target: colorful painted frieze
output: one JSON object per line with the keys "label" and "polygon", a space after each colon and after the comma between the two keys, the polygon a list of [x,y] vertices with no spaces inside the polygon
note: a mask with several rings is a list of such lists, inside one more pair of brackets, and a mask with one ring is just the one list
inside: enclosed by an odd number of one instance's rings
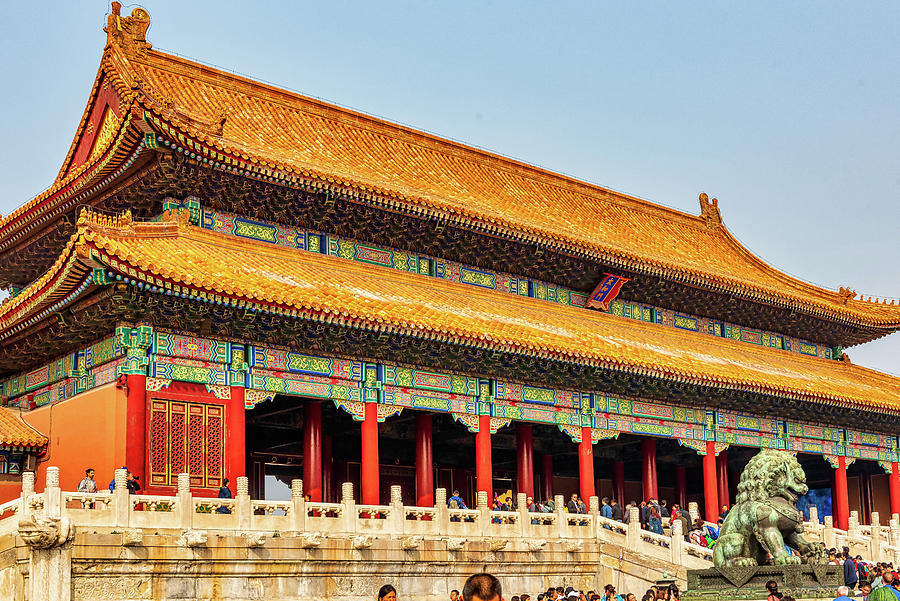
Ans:
{"label": "colorful painted frieze", "polygon": [[560,407],[576,410],[581,410],[581,393],[573,391],[559,390],[513,383],[499,380],[495,384],[494,396],[496,400],[519,402]]}
{"label": "colorful painted frieze", "polygon": [[252,389],[275,393],[309,397],[353,401],[363,401],[363,392],[360,382],[337,378],[323,377],[299,373],[290,373],[271,370],[254,370],[250,375],[250,383]]}
{"label": "colorful painted frieze", "polygon": [[349,380],[362,380],[362,362],[353,360],[311,355],[280,349],[250,345],[249,350],[249,366],[288,372],[303,373],[313,375],[334,377]]}
{"label": "colorful painted frieze", "polygon": [[383,370],[383,382],[395,386],[439,391],[474,396],[478,396],[478,380],[468,376],[445,374],[407,367],[384,365]]}
{"label": "colorful painted frieze", "polygon": [[148,376],[156,378],[183,381],[211,385],[230,385],[227,371],[224,365],[216,363],[183,358],[176,358],[165,356],[153,355],[151,357]]}
{"label": "colorful painted frieze", "polygon": [[443,392],[436,390],[428,391],[406,387],[384,384],[382,392],[383,403],[416,409],[455,413],[477,414],[477,398],[470,395]]}
{"label": "colorful painted frieze", "polygon": [[151,347],[151,352],[157,355],[162,355],[187,358],[218,363],[229,363],[229,343],[219,340],[208,339],[192,336],[156,331],[153,335],[153,343]]}

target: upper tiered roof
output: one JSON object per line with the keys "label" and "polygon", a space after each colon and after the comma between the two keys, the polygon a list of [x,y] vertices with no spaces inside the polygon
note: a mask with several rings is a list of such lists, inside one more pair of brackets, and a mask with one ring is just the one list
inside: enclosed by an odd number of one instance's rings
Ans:
{"label": "upper tiered roof", "polygon": [[143,37],[150,18],[141,8],[122,18],[115,2],[108,28],[108,44],[92,98],[75,140],[53,187],[0,221],[0,251],[9,250],[79,201],[136,161],[144,147],[170,140],[197,161],[249,178],[293,186],[310,185],[374,203],[386,210],[418,215],[497,236],[522,241],[640,273],[865,330],[845,340],[849,345],[900,329],[900,305],[862,300],[849,290],[831,291],[783,274],[748,251],[724,227],[716,203],[701,196],[701,216],[691,215],[415,130],[153,50]]}

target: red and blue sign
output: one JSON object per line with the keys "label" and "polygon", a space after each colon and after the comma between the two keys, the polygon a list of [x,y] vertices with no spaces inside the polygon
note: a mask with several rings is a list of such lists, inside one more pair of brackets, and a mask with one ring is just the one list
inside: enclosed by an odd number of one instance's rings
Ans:
{"label": "red and blue sign", "polygon": [[591,294],[586,304],[587,307],[598,308],[604,311],[609,311],[609,306],[619,293],[623,285],[630,279],[606,273],[604,278]]}

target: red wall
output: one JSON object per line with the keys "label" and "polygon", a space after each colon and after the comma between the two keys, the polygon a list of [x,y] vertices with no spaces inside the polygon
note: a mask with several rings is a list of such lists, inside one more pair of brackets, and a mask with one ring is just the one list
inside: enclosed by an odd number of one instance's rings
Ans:
{"label": "red wall", "polygon": [[63,490],[75,491],[87,468],[95,468],[98,489],[104,489],[113,478],[114,470],[124,465],[125,449],[125,394],[114,382],[55,404],[45,406],[23,414],[24,420],[50,439],[47,455],[38,462],[36,473],[36,491],[42,491],[45,485],[46,467],[53,466],[60,468],[60,483]]}

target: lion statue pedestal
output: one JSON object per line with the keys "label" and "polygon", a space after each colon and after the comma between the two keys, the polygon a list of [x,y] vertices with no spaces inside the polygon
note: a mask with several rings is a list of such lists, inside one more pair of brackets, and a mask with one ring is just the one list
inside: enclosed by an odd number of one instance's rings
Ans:
{"label": "lion statue pedestal", "polygon": [[[829,566],[822,544],[808,542],[803,536],[803,516],[796,506],[797,499],[808,491],[804,472],[794,455],[785,451],[764,449],[751,459],[743,471],[738,487],[737,502],[729,512],[713,549],[714,568],[688,571],[688,589],[683,596],[684,601],[711,600],[754,600],[767,598],[765,584],[770,580],[777,582],[781,593],[793,595],[797,599],[833,598],[837,587],[843,584],[842,566]],[[788,547],[798,554],[788,552]]]}

